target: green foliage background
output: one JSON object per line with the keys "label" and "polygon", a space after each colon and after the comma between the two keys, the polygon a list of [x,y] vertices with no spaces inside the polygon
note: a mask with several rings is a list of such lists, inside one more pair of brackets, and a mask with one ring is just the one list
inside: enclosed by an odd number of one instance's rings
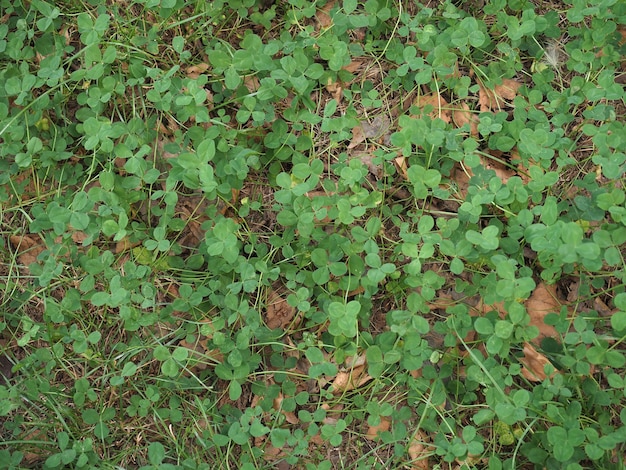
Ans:
{"label": "green foliage background", "polygon": [[[420,458],[443,468],[623,468],[626,437],[624,358],[626,307],[624,245],[626,240],[624,42],[626,3],[620,0],[417,2],[383,0],[324,2],[294,0],[263,4],[253,0],[205,1],[162,0],[61,2],[0,0],[0,242],[2,299],[0,325],[6,379],[0,389],[0,468],[273,468],[280,460],[297,468],[421,468]],[[521,368],[525,345],[539,336],[524,303],[540,284],[552,285],[570,304],[545,316],[558,336],[542,341],[539,351],[549,362],[546,380],[528,381]],[[414,105],[416,96],[443,96],[452,110],[468,102],[478,128],[455,126]],[[480,88],[494,89],[508,78],[522,84],[514,98],[495,109],[479,109]],[[355,369],[354,357],[364,358],[368,382],[338,393],[332,379]],[[289,325],[268,326],[268,305],[273,291],[296,313]],[[369,160],[354,157],[355,128],[378,117],[389,124],[360,140]],[[495,160],[513,174],[507,179],[484,162]],[[364,436],[383,422],[389,424],[374,441]],[[476,312],[477,305],[499,304],[502,310]]]}

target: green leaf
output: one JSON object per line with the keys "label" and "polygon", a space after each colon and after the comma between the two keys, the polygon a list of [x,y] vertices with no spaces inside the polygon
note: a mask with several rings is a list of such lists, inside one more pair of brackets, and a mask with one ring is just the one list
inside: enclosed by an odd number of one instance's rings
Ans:
{"label": "green leaf", "polygon": [[165,449],[163,445],[159,442],[152,442],[148,447],[148,458],[151,464],[156,466],[161,465],[165,457]]}
{"label": "green leaf", "polygon": [[485,335],[491,335],[494,331],[494,326],[492,322],[488,318],[482,317],[477,317],[474,323],[474,327],[477,333]]}
{"label": "green leaf", "polygon": [[238,381],[234,380],[232,380],[229,384],[229,398],[234,401],[239,399],[241,397],[242,393],[242,388]]}
{"label": "green leaf", "polygon": [[173,378],[179,376],[179,366],[173,358],[166,359],[161,365],[161,372],[167,377]]}
{"label": "green leaf", "polygon": [[136,373],[137,369],[137,365],[132,362],[128,362],[126,363],[125,363],[122,371],[121,374],[122,377],[128,377],[132,376]]}
{"label": "green leaf", "polygon": [[500,320],[496,322],[494,332],[499,338],[506,339],[510,338],[513,332],[513,325],[509,322],[504,320]]}

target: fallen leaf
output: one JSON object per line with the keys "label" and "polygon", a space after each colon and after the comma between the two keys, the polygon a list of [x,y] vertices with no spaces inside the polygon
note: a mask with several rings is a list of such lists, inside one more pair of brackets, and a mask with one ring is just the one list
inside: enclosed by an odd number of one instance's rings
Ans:
{"label": "fallen leaf", "polygon": [[526,299],[525,306],[531,320],[529,325],[536,326],[539,330],[539,336],[533,341],[538,345],[544,337],[556,337],[558,335],[554,327],[546,324],[544,320],[546,316],[551,313],[559,313],[561,309],[561,303],[557,298],[556,289],[555,285],[547,285],[542,282],[535,289],[529,299]]}
{"label": "fallen leaf", "polygon": [[326,89],[337,102],[340,103],[342,98],[343,89],[340,83],[336,81],[329,77],[326,84]]}
{"label": "fallen leaf", "polygon": [[186,69],[186,73],[187,77],[194,79],[197,79],[200,75],[208,70],[209,66],[209,64],[205,63],[201,63],[194,65],[190,66]]}
{"label": "fallen leaf", "polygon": [[375,155],[370,152],[355,152],[354,154],[350,154],[352,158],[359,158],[363,164],[367,166],[370,173],[377,177],[377,178],[381,176],[382,170],[380,163],[378,164],[374,163]]}
{"label": "fallen leaf", "polygon": [[83,243],[84,241],[89,238],[87,234],[85,232],[81,231],[73,231],[71,235],[72,240],[76,243],[84,244]]}
{"label": "fallen leaf", "polygon": [[411,458],[411,468],[414,470],[428,470],[431,468],[428,461],[431,451],[427,450],[429,441],[428,437],[423,432],[419,430],[412,437],[408,450],[409,457]]}
{"label": "fallen leaf", "polygon": [[517,175],[516,171],[503,163],[498,159],[501,157],[501,153],[491,155],[496,158],[488,158],[481,155],[481,161],[484,168],[493,170],[503,183],[506,184],[510,178]]}
{"label": "fallen leaf", "polygon": [[283,395],[279,391],[279,395],[274,399],[273,403],[273,407],[276,411],[280,411],[284,415],[287,422],[291,424],[297,424],[300,422],[295,413],[286,411],[282,409],[282,403],[284,399]]}
{"label": "fallen leaf", "polygon": [[271,288],[267,295],[266,315],[265,322],[270,329],[285,329],[292,321],[296,313],[296,309],[288,304],[286,300],[278,292]]}
{"label": "fallen leaf", "polygon": [[508,101],[512,101],[517,96],[517,91],[522,84],[512,79],[503,79],[502,83],[495,86],[493,90],[487,88],[481,83],[479,83],[479,103],[481,112],[486,112],[499,109]]}
{"label": "fallen leaf", "polygon": [[244,78],[244,79],[243,83],[250,93],[255,93],[260,87],[260,82],[256,75],[249,75]]}
{"label": "fallen leaf", "polygon": [[335,403],[331,405],[327,403],[323,403],[320,407],[326,411],[326,417],[322,421],[323,424],[330,425],[336,425],[343,414],[342,411],[345,406],[341,403]]}
{"label": "fallen leaf", "polygon": [[394,159],[394,162],[401,176],[406,180],[408,180],[407,166],[406,159],[404,156],[399,156]]}
{"label": "fallen leaf", "polygon": [[11,243],[16,250],[18,255],[18,259],[21,264],[26,267],[31,264],[36,262],[38,255],[42,253],[45,249],[45,246],[38,237],[32,237],[28,235],[11,235],[9,238]]}
{"label": "fallen leaf", "polygon": [[351,73],[353,73],[360,69],[364,63],[365,62],[361,59],[353,59],[351,63],[347,65],[342,67],[342,69],[347,71]]}
{"label": "fallen leaf", "polygon": [[459,128],[463,127],[465,124],[469,124],[470,130],[470,134],[473,136],[478,136],[478,131],[477,127],[479,120],[475,113],[472,113],[468,104],[464,102],[460,102],[460,109],[453,109],[451,112],[451,118],[455,125]]}
{"label": "fallen leaf", "polygon": [[472,175],[470,170],[465,167],[462,162],[456,162],[451,172],[451,179],[456,185],[456,189],[455,194],[459,199],[463,200],[466,198],[469,185],[469,181]]}
{"label": "fallen leaf", "polygon": [[352,129],[352,139],[346,149],[352,149],[356,147],[366,140],[366,136],[362,126],[358,125]]}
{"label": "fallen leaf", "polygon": [[332,383],[332,393],[337,394],[346,392],[360,387],[371,380],[373,378],[365,372],[365,365],[360,365],[350,369],[350,370],[339,372],[335,377]]}
{"label": "fallen leaf", "polygon": [[389,119],[385,116],[379,115],[374,118],[371,122],[365,121],[361,122],[361,126],[362,126],[365,137],[369,139],[378,139],[384,135],[391,128],[391,123]]}
{"label": "fallen leaf", "polygon": [[367,139],[371,139],[375,140],[380,138],[388,131],[391,126],[391,122],[385,116],[376,116],[371,122],[365,121],[360,122],[360,124],[352,129],[353,138],[347,148],[350,149],[354,148]]}
{"label": "fallen leaf", "polygon": [[329,2],[316,12],[316,17],[319,27],[325,29],[329,28],[333,25],[333,21],[330,15],[330,11],[335,5],[335,0]]}
{"label": "fallen leaf", "polygon": [[380,424],[373,426],[369,426],[369,427],[365,435],[366,438],[372,441],[378,440],[380,432],[381,433],[389,430],[391,424],[391,420],[387,417],[381,417]]}
{"label": "fallen leaf", "polygon": [[432,106],[434,108],[427,114],[433,119],[439,118],[440,119],[447,123],[451,123],[451,113],[448,108],[447,110],[448,102],[440,95],[430,94],[417,96],[413,104],[422,110],[428,106]]}
{"label": "fallen leaf", "polygon": [[[525,343],[523,350],[524,357],[519,359],[520,363],[524,366],[521,371],[523,376],[530,381],[537,382],[544,381],[547,377],[545,373],[545,365],[552,365],[548,359],[544,355],[540,353],[529,343]],[[555,372],[551,372],[550,378],[554,377]]]}

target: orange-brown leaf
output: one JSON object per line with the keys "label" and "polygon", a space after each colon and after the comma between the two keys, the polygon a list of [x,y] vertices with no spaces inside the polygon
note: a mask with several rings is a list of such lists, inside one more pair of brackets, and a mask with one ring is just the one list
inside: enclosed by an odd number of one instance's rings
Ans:
{"label": "orange-brown leaf", "polygon": [[378,439],[378,435],[383,432],[389,430],[391,424],[391,420],[387,417],[381,417],[380,424],[373,426],[369,426],[365,436],[368,439],[373,441]]}
{"label": "orange-brown leaf", "polygon": [[360,387],[372,379],[365,371],[365,365],[360,365],[349,370],[338,373],[332,383],[332,392],[336,394],[343,393]]}
{"label": "orange-brown leaf", "polygon": [[472,113],[469,106],[464,102],[460,102],[460,108],[451,110],[451,114],[452,120],[456,126],[460,128],[464,126],[465,124],[469,124],[470,129],[470,133],[473,137],[478,135],[478,118],[476,114]]}
{"label": "orange-brown leaf", "polygon": [[409,446],[408,453],[411,460],[411,469],[416,470],[429,470],[430,468],[428,458],[432,452],[428,450],[429,444],[428,446],[429,438],[421,431],[417,431],[414,435]]}
{"label": "orange-brown leaf", "polygon": [[559,313],[561,308],[561,302],[557,299],[556,288],[554,285],[547,285],[542,282],[536,287],[531,296],[525,303],[526,309],[531,319],[530,324],[537,327],[540,333],[538,337],[533,341],[538,345],[543,337],[556,337],[558,335],[554,327],[545,323],[545,317],[551,313]]}
{"label": "orange-brown leaf", "polygon": [[[542,354],[537,351],[531,344],[525,343],[523,350],[524,356],[518,360],[525,366],[522,369],[522,375],[530,381],[537,382],[545,380],[547,377],[545,370],[545,365],[551,365],[550,361]],[[554,377],[554,372],[551,372],[550,377]]]}
{"label": "orange-brown leaf", "polygon": [[296,313],[296,309],[287,303],[287,300],[282,297],[273,289],[269,291],[267,299],[266,316],[266,324],[271,329],[284,329],[291,323]]}
{"label": "orange-brown leaf", "polygon": [[504,79],[502,83],[494,87],[493,90],[487,88],[481,83],[479,83],[479,103],[481,112],[484,112],[492,110],[498,110],[506,104],[506,101],[512,101],[516,96],[521,84],[515,80],[511,79]]}
{"label": "orange-brown leaf", "polygon": [[45,250],[45,246],[38,237],[27,235],[11,235],[9,238],[10,242],[16,250],[18,255],[18,259],[21,265],[27,266],[37,261],[37,256]]}
{"label": "orange-brown leaf", "polygon": [[316,17],[317,21],[320,28],[327,29],[333,25],[333,21],[330,15],[330,11],[335,5],[335,0],[329,2],[316,12]]}
{"label": "orange-brown leaf", "polygon": [[432,94],[422,95],[417,97],[414,102],[415,105],[422,110],[427,107],[432,106],[433,109],[428,112],[428,115],[433,119],[439,118],[440,119],[447,123],[451,123],[451,114],[449,109],[447,109],[448,103],[441,95]]}

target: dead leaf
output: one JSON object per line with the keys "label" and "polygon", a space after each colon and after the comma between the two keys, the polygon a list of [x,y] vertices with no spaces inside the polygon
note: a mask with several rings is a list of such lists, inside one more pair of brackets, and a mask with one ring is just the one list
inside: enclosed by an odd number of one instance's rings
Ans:
{"label": "dead leaf", "polygon": [[45,246],[38,237],[26,235],[11,235],[9,238],[11,243],[16,250],[18,255],[18,259],[21,264],[26,267],[31,264],[36,262],[38,255],[42,253],[45,250]]}
{"label": "dead leaf", "polygon": [[330,15],[330,11],[335,5],[335,0],[329,2],[317,11],[316,16],[317,21],[320,28],[324,29],[328,29],[333,25],[333,21]]}
{"label": "dead leaf", "polygon": [[381,417],[380,424],[373,426],[369,426],[369,427],[365,435],[366,438],[372,441],[379,439],[379,434],[389,430],[391,424],[391,420],[387,417]]}
{"label": "dead leaf", "polygon": [[[545,365],[552,365],[548,359],[544,355],[540,353],[529,343],[525,343],[523,350],[524,357],[519,359],[520,363],[524,366],[521,371],[523,376],[530,381],[537,382],[544,381],[547,377],[545,373]],[[551,372],[550,378],[554,377],[555,372]]]}
{"label": "dead leaf", "polygon": [[324,403],[320,407],[326,411],[326,417],[322,421],[323,424],[330,425],[336,425],[343,414],[342,411],[345,406],[341,403],[336,403],[332,404]]}
{"label": "dead leaf", "polygon": [[533,341],[538,345],[543,337],[557,337],[558,335],[554,327],[546,324],[544,320],[546,316],[551,313],[560,313],[562,303],[557,298],[556,289],[556,285],[547,285],[542,282],[535,289],[529,299],[526,300],[525,305],[527,311],[531,318],[530,324],[539,328],[539,336]]}
{"label": "dead leaf", "polygon": [[447,109],[448,103],[441,95],[437,95],[431,93],[431,94],[417,96],[413,104],[422,110],[428,106],[432,106],[434,108],[427,114],[433,119],[439,118],[440,119],[447,123],[451,123],[451,113],[449,109]]}
{"label": "dead leaf", "polygon": [[286,299],[283,298],[278,292],[271,288],[267,295],[267,302],[265,322],[270,329],[285,329],[292,321],[296,313],[296,309],[288,304]]}
{"label": "dead leaf", "polygon": [[364,63],[364,60],[360,59],[353,59],[351,63],[347,65],[342,67],[342,69],[347,71],[351,73],[353,73],[360,69]]}
{"label": "dead leaf", "polygon": [[521,86],[522,84],[512,79],[503,79],[502,83],[495,86],[493,90],[487,88],[481,83],[479,83],[479,103],[481,112],[488,112],[488,111],[501,109],[506,103],[506,101],[511,101],[517,96],[517,91]]}
{"label": "dead leaf", "polygon": [[400,175],[406,180],[408,180],[407,166],[406,159],[404,156],[399,156],[394,159],[394,162],[397,168]]}
{"label": "dead leaf", "polygon": [[260,82],[256,75],[249,75],[244,78],[244,79],[243,83],[250,93],[253,93],[257,91],[260,87]]}
{"label": "dead leaf", "polygon": [[365,365],[360,365],[350,369],[350,370],[339,372],[336,376],[332,383],[332,393],[337,394],[343,393],[360,387],[371,380],[372,380],[372,377],[366,373]]}
{"label": "dead leaf", "polygon": [[366,140],[366,136],[362,126],[360,125],[352,128],[352,139],[346,149],[352,149],[356,147]]}
{"label": "dead leaf", "polygon": [[343,90],[342,86],[339,82],[333,81],[333,79],[329,77],[326,84],[326,89],[337,102],[340,103],[342,98]]}
{"label": "dead leaf", "polygon": [[71,236],[72,240],[76,243],[83,244],[83,243],[88,237],[88,236],[85,232],[81,231],[72,231]]}
{"label": "dead leaf", "polygon": [[377,178],[381,176],[382,169],[380,164],[374,163],[375,155],[370,152],[355,152],[354,154],[350,154],[352,158],[359,158],[363,164],[365,164],[368,168],[369,172]]}
{"label": "dead leaf", "polygon": [[351,149],[356,147],[367,139],[377,140],[387,133],[392,124],[385,116],[376,116],[371,122],[365,121],[360,122],[360,124],[352,129],[353,138],[347,148]]}
{"label": "dead leaf", "polygon": [[427,436],[423,431],[419,430],[414,434],[409,446],[408,451],[409,456],[411,459],[411,468],[414,470],[428,470],[431,468],[428,461],[431,451],[427,450],[429,441]]}
{"label": "dead leaf", "polygon": [[361,122],[361,126],[362,126],[365,137],[369,139],[378,139],[388,132],[391,126],[391,122],[388,118],[382,115],[378,115],[371,122],[365,121]]}
{"label": "dead leaf", "polygon": [[116,243],[116,245],[114,249],[114,253],[118,254],[124,252],[137,246],[141,245],[141,241],[131,242],[129,237],[124,237]]}
{"label": "dead leaf", "polygon": [[481,155],[481,161],[484,168],[493,170],[503,183],[506,184],[510,178],[517,175],[516,171],[503,163],[498,159],[502,156],[501,152],[496,154],[495,151],[491,151],[495,158],[489,158]]}
{"label": "dead leaf", "polygon": [[200,64],[193,65],[187,68],[186,70],[186,74],[189,78],[193,79],[197,79],[200,75],[207,71],[209,67],[209,64],[205,63],[198,63]]}
{"label": "dead leaf", "polygon": [[460,109],[453,109],[451,112],[451,118],[455,125],[459,128],[463,127],[465,124],[469,124],[470,128],[470,134],[473,136],[478,136],[478,131],[477,127],[479,120],[475,113],[472,113],[468,104],[464,102],[460,102]]}
{"label": "dead leaf", "polygon": [[273,407],[276,411],[280,411],[284,415],[287,422],[291,424],[297,424],[300,422],[295,413],[286,411],[282,409],[282,403],[284,399],[283,395],[279,391],[279,395],[274,399],[273,403]]}

